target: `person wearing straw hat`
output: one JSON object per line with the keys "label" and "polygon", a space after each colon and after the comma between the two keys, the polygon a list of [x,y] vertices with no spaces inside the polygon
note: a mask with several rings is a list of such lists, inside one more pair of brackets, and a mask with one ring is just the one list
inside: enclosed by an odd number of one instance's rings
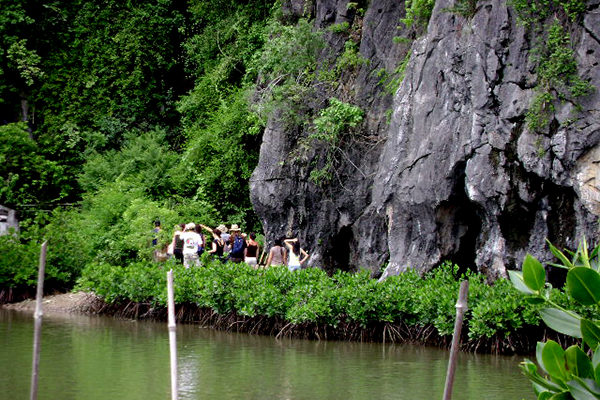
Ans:
{"label": "person wearing straw hat", "polygon": [[221,232],[220,236],[224,244],[223,251],[224,257],[227,257],[231,249],[230,241],[231,237],[226,226],[222,224],[215,228]]}
{"label": "person wearing straw hat", "polygon": [[244,260],[244,251],[246,247],[246,242],[241,235],[241,230],[237,224],[233,224],[230,229],[229,229],[232,235],[232,241],[231,239],[232,246],[231,251],[229,256],[229,260],[236,263],[243,262]]}

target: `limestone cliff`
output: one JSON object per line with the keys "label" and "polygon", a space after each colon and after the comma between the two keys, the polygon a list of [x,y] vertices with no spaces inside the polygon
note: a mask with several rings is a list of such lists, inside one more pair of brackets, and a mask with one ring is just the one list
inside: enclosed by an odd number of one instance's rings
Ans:
{"label": "limestone cliff", "polygon": [[[309,265],[350,270],[365,267],[377,272],[387,263],[386,275],[412,268],[427,270],[444,260],[453,260],[465,268],[476,268],[492,278],[506,275],[506,269],[518,266],[527,251],[544,260],[549,259],[545,238],[560,247],[574,247],[582,236],[597,241],[600,210],[600,93],[596,90],[576,101],[555,101],[548,123],[542,129],[532,130],[525,120],[539,85],[538,63],[530,55],[536,39],[536,30],[517,21],[517,13],[502,0],[477,1],[473,15],[465,16],[450,11],[454,5],[451,0],[437,0],[428,27],[421,32],[408,30],[398,21],[405,16],[404,1],[376,0],[364,4],[364,13],[359,13],[345,1],[326,0],[313,2],[284,2],[284,12],[297,15],[309,12],[318,30],[346,21],[355,28],[361,56],[370,61],[342,74],[335,96],[362,108],[367,115],[352,140],[341,143],[334,176],[328,184],[319,186],[308,178],[316,156],[326,150],[314,145],[301,161],[288,162],[306,133],[306,126],[290,127],[273,117],[264,134],[259,163],[251,179],[251,196],[256,211],[262,220],[268,240],[289,233],[298,234],[310,254]],[[579,76],[599,89],[598,62],[600,58],[600,2],[588,0],[586,10],[575,22],[557,12],[552,18],[558,18],[568,29]],[[403,81],[391,95],[376,71],[394,72],[409,53]],[[325,30],[328,47],[321,57],[343,52],[345,36],[332,30]],[[413,36],[413,41],[393,41],[394,36]],[[314,113],[324,102],[314,101]]]}

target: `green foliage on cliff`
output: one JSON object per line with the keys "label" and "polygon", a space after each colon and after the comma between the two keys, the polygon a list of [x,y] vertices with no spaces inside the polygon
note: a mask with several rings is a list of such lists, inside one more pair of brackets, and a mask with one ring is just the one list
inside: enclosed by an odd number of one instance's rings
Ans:
{"label": "green foliage on cliff", "polygon": [[556,17],[561,13],[567,14],[571,24],[577,24],[579,17],[586,9],[586,3],[582,0],[511,0],[509,4],[516,10],[519,20],[539,38],[531,52],[531,59],[536,65],[537,80],[535,88],[536,92],[526,116],[528,128],[535,132],[543,132],[547,129],[554,112],[557,102],[572,102],[577,110],[577,99],[590,93],[595,89],[591,84],[580,77],[578,71],[577,55],[573,49],[567,23]]}
{"label": "green foliage on cliff", "polygon": [[264,30],[263,37],[266,43],[261,52],[257,53],[251,65],[250,71],[257,79],[252,109],[264,120],[269,116],[278,115],[281,120],[292,126],[306,121],[301,111],[305,106],[305,100],[314,94],[314,89],[311,85],[315,80],[315,76],[317,64],[317,56],[325,45],[320,32],[314,31],[311,23],[305,19],[301,19],[295,25],[285,25],[275,18]]}
{"label": "green foliage on cliff", "polygon": [[586,2],[582,0],[510,0],[509,4],[517,11],[519,19],[524,23],[528,25],[532,24],[536,24],[545,20],[551,16],[558,9],[562,9],[572,20],[576,20],[586,9]]}
{"label": "green foliage on cliff", "polygon": [[545,129],[549,122],[548,118],[552,115],[555,109],[555,101],[573,101],[592,92],[594,88],[590,83],[584,80],[578,75],[576,54],[571,47],[569,34],[556,18],[549,27],[544,41],[540,43],[534,55],[534,59],[537,64],[538,83],[536,87],[536,95],[533,100],[527,115],[527,120],[529,128],[534,131],[539,131]]}
{"label": "green foliage on cliff", "polygon": [[344,153],[342,142],[350,136],[351,129],[355,127],[362,122],[364,114],[360,108],[351,104],[345,103],[335,98],[331,98],[329,106],[321,111],[319,116],[313,121],[315,132],[309,136],[309,140],[314,143],[324,145],[325,153],[323,159],[316,159],[313,162],[316,167],[311,172],[309,178],[315,184],[320,186],[330,182],[334,174],[334,169]]}
{"label": "green foliage on cliff", "polygon": [[401,20],[406,26],[410,28],[414,25],[426,26],[430,20],[435,4],[435,0],[405,0],[406,17]]}

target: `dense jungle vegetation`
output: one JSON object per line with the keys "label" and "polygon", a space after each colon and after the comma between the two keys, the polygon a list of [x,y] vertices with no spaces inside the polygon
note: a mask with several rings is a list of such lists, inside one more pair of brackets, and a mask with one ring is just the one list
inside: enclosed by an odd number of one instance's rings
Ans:
{"label": "dense jungle vegetation", "polygon": [[266,39],[287,29],[276,1],[109,1],[69,0],[61,1],[3,0],[0,20],[0,204],[18,210],[21,228],[19,237],[0,237],[0,289],[27,290],[34,281],[35,257],[43,240],[49,240],[48,289],[70,289],[85,265],[95,260],[123,266],[136,260],[150,260],[152,222],[159,218],[164,228],[162,244],[169,240],[174,224],[193,221],[215,226],[219,223],[237,223],[249,231],[261,231],[249,200],[248,179],[257,162],[264,117],[255,107],[268,107],[269,100],[251,102],[249,98],[260,76],[267,79],[295,58],[283,56],[297,45],[292,37],[268,47]]}

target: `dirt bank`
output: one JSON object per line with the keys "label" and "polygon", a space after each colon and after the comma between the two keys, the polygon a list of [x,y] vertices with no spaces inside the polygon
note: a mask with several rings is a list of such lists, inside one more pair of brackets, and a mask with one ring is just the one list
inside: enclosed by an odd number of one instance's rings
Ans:
{"label": "dirt bank", "polygon": [[[43,313],[50,313],[63,312],[70,313],[87,313],[94,312],[95,306],[99,300],[96,296],[90,293],[80,292],[75,292],[73,293],[69,293],[46,296],[43,299]],[[35,311],[36,303],[35,299],[29,299],[20,302],[0,305],[1,308],[29,311]]]}

